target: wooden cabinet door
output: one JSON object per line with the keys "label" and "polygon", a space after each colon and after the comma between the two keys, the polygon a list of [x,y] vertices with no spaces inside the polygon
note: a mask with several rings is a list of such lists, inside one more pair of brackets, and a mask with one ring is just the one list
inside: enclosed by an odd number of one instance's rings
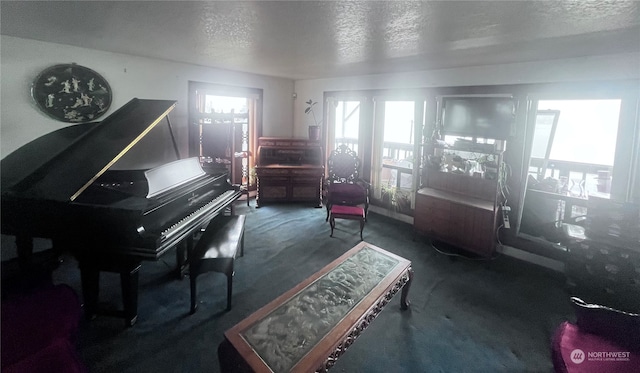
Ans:
{"label": "wooden cabinet door", "polygon": [[473,228],[474,244],[473,249],[480,254],[488,254],[492,252],[495,246],[494,215],[492,211],[490,211],[479,209],[474,210],[475,223]]}
{"label": "wooden cabinet door", "polygon": [[427,233],[430,222],[431,212],[427,202],[428,197],[417,193],[415,201],[414,218],[414,229],[419,232],[423,233]]}
{"label": "wooden cabinet door", "polygon": [[473,245],[475,238],[473,233],[476,218],[474,215],[474,209],[464,205],[458,204],[451,204],[451,224],[453,233],[452,236],[453,243],[463,248],[468,248]]}
{"label": "wooden cabinet door", "polygon": [[426,188],[416,193],[416,207],[414,215],[414,230],[426,234],[461,248],[484,256],[491,255],[495,247],[495,214],[490,203],[472,198],[464,198],[454,193],[437,193]]}
{"label": "wooden cabinet door", "polygon": [[452,233],[452,227],[450,223],[450,213],[451,203],[448,201],[428,196],[418,194],[416,200],[416,206],[414,216],[414,228],[418,231],[432,235],[437,238],[448,239]]}
{"label": "wooden cabinet door", "polygon": [[494,233],[493,212],[488,210],[460,204],[452,204],[451,209],[451,223],[454,232],[451,235],[452,243],[460,247],[482,255],[490,254],[494,248]]}

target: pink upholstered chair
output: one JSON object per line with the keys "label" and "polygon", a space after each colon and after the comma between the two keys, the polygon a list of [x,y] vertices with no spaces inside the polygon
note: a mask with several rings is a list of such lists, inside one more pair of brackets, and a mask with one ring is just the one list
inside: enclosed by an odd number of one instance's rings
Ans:
{"label": "pink upholstered chair", "polygon": [[640,315],[636,313],[623,311],[596,304],[587,303],[578,298],[572,296],[571,300],[576,316],[576,323],[565,321],[556,330],[553,337],[551,352],[554,369],[558,373],[626,373],[637,372],[640,365]]}
{"label": "pink upholstered chair", "polygon": [[327,188],[326,204],[325,202],[327,214],[326,221],[328,221],[332,205],[364,205],[365,217],[366,218],[369,205],[369,191],[370,187],[369,183],[361,179],[359,175],[361,162],[356,153],[345,144],[339,146],[331,152],[327,162],[328,174],[326,186]]}
{"label": "pink upholstered chair", "polygon": [[81,359],[76,347],[78,329],[81,316],[81,307],[80,302],[74,290],[69,286],[62,284],[56,285],[44,285],[22,294],[11,295],[2,300],[1,335],[2,335],[1,368],[3,373],[34,372],[55,372],[84,373],[88,371]]}

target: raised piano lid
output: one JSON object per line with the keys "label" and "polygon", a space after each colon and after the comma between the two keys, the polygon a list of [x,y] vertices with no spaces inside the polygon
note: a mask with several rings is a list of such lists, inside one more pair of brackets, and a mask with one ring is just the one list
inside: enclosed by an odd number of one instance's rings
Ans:
{"label": "raised piano lid", "polygon": [[[3,177],[3,194],[6,187],[12,192],[30,198],[72,202],[101,175],[115,163],[161,121],[176,106],[176,101],[168,100],[150,100],[134,98],[122,107],[100,122],[80,125],[88,127],[86,131],[79,127],[66,131],[61,131],[54,136],[48,136],[56,140],[54,145],[41,148],[32,145],[45,142],[37,139],[14,152],[19,155],[27,154],[24,148],[39,154],[32,154],[28,163],[31,168],[27,167],[11,176]],[[3,175],[7,167],[19,160],[13,153],[3,159]],[[54,149],[52,153],[43,153]]]}

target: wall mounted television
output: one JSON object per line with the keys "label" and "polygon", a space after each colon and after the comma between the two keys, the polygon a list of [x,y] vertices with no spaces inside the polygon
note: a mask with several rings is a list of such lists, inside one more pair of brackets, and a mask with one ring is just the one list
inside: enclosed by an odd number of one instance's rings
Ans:
{"label": "wall mounted television", "polygon": [[442,102],[442,131],[444,135],[502,140],[505,140],[513,134],[515,118],[515,100],[511,97],[483,97],[468,96],[464,97],[443,97]]}

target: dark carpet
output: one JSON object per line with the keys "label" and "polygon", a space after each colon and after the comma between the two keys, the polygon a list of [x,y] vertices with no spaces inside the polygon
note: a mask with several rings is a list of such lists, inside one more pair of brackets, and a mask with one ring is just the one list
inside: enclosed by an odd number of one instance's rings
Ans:
{"label": "dark carpet", "polygon": [[[489,260],[473,260],[444,254],[435,250],[427,238],[418,237],[414,240],[412,226],[371,212],[364,231],[365,241],[411,260],[415,275],[409,294],[411,308],[401,312],[398,295],[336,364],[332,372],[551,372],[550,343],[552,332],[559,323],[573,317],[562,274],[505,256]],[[144,262],[140,274],[138,323],[128,330],[121,319],[102,316],[81,323],[79,341],[81,357],[92,372],[219,372],[217,348],[226,330],[323,267],[359,242],[357,221],[338,220],[334,238],[329,238],[330,226],[325,220],[325,210],[301,205],[270,205],[257,209],[238,200],[235,213],[247,215],[244,256],[236,260],[232,311],[226,312],[226,277],[218,272],[199,276],[199,309],[194,315],[189,315],[189,279],[177,280],[174,273],[175,255],[169,254],[157,262]],[[70,284],[80,294],[80,277],[75,260],[67,256],[64,262],[54,273],[54,281]],[[101,301],[120,305],[119,276],[104,273],[101,277]]]}

